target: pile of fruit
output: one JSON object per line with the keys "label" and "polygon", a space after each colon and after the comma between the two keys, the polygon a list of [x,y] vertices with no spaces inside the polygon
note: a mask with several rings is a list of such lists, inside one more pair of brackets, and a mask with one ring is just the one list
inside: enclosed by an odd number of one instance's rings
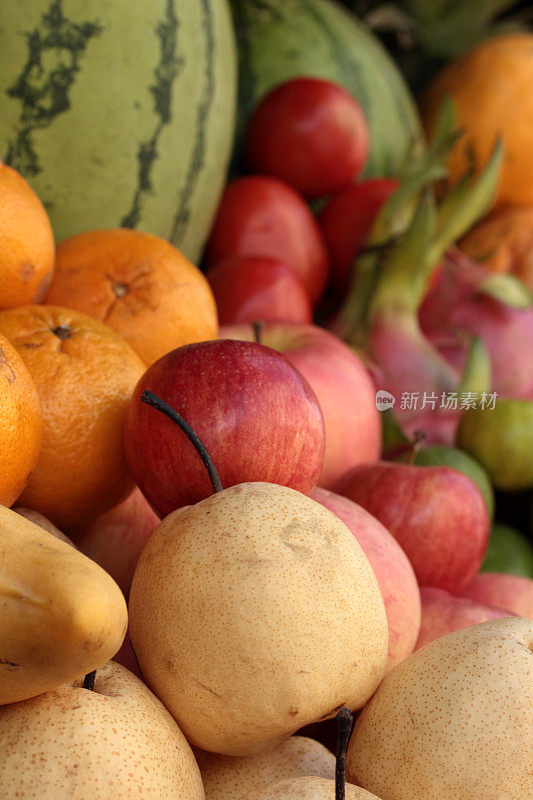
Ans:
{"label": "pile of fruit", "polygon": [[497,31],[447,62],[415,103],[399,68],[365,23],[331,0],[167,0],[86,4],[77,0],[9,0],[0,34],[0,271],[0,800],[530,800],[532,791],[533,713],[533,165],[532,129],[533,33]]}

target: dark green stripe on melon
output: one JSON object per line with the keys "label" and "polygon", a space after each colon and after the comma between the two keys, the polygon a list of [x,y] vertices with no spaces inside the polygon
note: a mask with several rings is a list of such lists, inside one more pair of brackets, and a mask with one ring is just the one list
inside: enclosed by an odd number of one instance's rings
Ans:
{"label": "dark green stripe on melon", "polygon": [[246,122],[257,103],[270,88],[292,77],[308,75],[324,78],[341,84],[360,101],[368,120],[371,134],[371,152],[365,172],[366,176],[395,175],[408,154],[422,146],[421,128],[415,104],[403,79],[390,57],[372,33],[352,14],[329,0],[231,0],[239,52],[239,106],[236,155],[237,163]]}
{"label": "dark green stripe on melon", "polygon": [[[65,17],[62,8],[63,0],[52,0],[37,26],[25,34],[27,42],[27,58],[19,75],[6,91],[8,96],[20,100],[21,108],[18,130],[13,138],[8,139],[5,163],[26,175],[37,175],[42,169],[34,141],[34,132],[50,125],[58,115],[66,112],[70,107],[69,90],[80,67],[80,62],[91,38],[100,34],[102,30],[96,21],[85,21],[75,25]],[[49,52],[62,55],[48,69],[45,62]]]}
{"label": "dark green stripe on melon", "polygon": [[150,139],[141,143],[138,152],[138,171],[137,186],[131,208],[121,221],[123,227],[134,228],[138,225],[141,215],[141,206],[143,198],[153,189],[151,174],[152,165],[157,157],[157,147],[163,128],[171,122],[172,116],[171,112],[172,90],[173,83],[180,70],[181,62],[177,55],[177,42],[178,20],[176,16],[173,0],[167,0],[166,7],[165,19],[160,22],[156,30],[160,43],[160,60],[154,71],[155,82],[150,88],[153,98],[156,123],[153,133]]}
{"label": "dark green stripe on melon", "polygon": [[224,185],[233,138],[236,100],[236,51],[228,0],[90,0],[3,0],[0,33],[0,156],[22,172],[49,209],[57,240],[87,229],[123,226],[136,227],[174,241],[192,260],[198,260]]}

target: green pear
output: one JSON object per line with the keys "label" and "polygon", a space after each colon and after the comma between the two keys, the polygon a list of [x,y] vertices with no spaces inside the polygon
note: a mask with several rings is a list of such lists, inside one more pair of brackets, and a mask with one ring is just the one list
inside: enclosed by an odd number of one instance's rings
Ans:
{"label": "green pear", "polygon": [[31,699],[0,708],[0,797],[25,800],[150,800],[203,800],[204,793],[199,770],[190,747],[170,714],[142,682],[121,665],[110,662],[97,671],[93,691],[83,688],[79,680]]}
{"label": "green pear", "polygon": [[500,523],[492,525],[488,548],[480,572],[491,572],[512,574],[533,579],[533,547],[527,537],[510,526]]}
{"label": "green pear", "polygon": [[387,620],[378,582],[367,559],[352,533],[331,511],[301,493],[281,485],[260,482],[240,484],[221,491],[194,505],[169,514],[158,526],[142,552],[133,579],[130,597],[130,634],[145,679],[172,714],[192,746],[228,755],[251,755],[274,747],[305,724],[333,716],[341,705],[360,709],[377,688],[385,669],[388,646]]}
{"label": "green pear", "polygon": [[531,797],[531,762],[533,739],[533,684],[531,677],[533,638],[533,622],[519,617],[490,620],[438,638],[410,656],[388,674],[357,720],[348,749],[346,769],[347,779],[375,793],[383,800],[524,800]]}
{"label": "green pear", "polygon": [[[277,781],[265,787],[251,791],[237,800],[335,800],[335,781],[316,777],[303,777]],[[345,800],[379,800],[375,795],[355,785],[345,784]]]}
{"label": "green pear", "polygon": [[314,739],[302,736],[292,736],[271,750],[253,756],[239,757],[228,756],[200,751],[195,752],[204,785],[206,800],[237,800],[245,793],[282,779],[307,776],[314,776],[333,779],[335,775],[335,757],[328,749]]}
{"label": "green pear", "polygon": [[73,547],[10,509],[0,506],[0,705],[20,701],[50,690],[87,673],[106,663],[120,648],[127,628],[127,608],[122,592],[113,579],[99,566]]}
{"label": "green pear", "polygon": [[533,487],[533,400],[499,398],[496,402],[494,409],[471,408],[465,411],[458,428],[457,439],[458,446],[468,452],[484,466],[496,488],[504,490],[519,490]]}

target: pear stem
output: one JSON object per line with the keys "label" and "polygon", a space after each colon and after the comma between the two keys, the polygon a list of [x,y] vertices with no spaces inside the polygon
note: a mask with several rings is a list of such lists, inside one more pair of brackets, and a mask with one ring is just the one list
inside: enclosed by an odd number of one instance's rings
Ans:
{"label": "pear stem", "polygon": [[141,401],[161,412],[175,422],[186,435],[200,456],[207,470],[213,491],[215,493],[222,491],[223,487],[217,471],[211,458],[206,448],[192,428],[171,406],[148,390],[144,390],[141,396]]}
{"label": "pear stem", "polygon": [[337,754],[335,778],[335,800],[345,800],[345,783],[346,779],[345,775],[347,750],[353,723],[353,716],[351,712],[347,707],[343,707],[339,711],[336,716],[338,726],[337,743]]}
{"label": "pear stem", "polygon": [[251,323],[253,328],[254,338],[255,343],[261,344],[263,324],[263,322],[256,320]]}
{"label": "pear stem", "polygon": [[96,674],[96,669],[91,672],[86,674],[83,682],[82,688],[86,689],[90,691],[94,691],[94,687]]}

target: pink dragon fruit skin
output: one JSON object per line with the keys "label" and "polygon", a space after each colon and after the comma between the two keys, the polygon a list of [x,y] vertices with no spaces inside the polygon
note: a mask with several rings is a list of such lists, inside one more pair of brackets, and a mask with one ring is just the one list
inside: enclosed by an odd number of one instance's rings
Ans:
{"label": "pink dragon fruit skin", "polygon": [[516,398],[533,399],[533,307],[517,308],[508,305],[483,291],[482,285],[492,273],[454,250],[448,256],[438,281],[423,301],[419,313],[420,324],[425,335],[451,365],[460,371],[464,368],[471,340],[475,336],[480,337],[490,357],[492,372],[492,390],[502,396]]}

